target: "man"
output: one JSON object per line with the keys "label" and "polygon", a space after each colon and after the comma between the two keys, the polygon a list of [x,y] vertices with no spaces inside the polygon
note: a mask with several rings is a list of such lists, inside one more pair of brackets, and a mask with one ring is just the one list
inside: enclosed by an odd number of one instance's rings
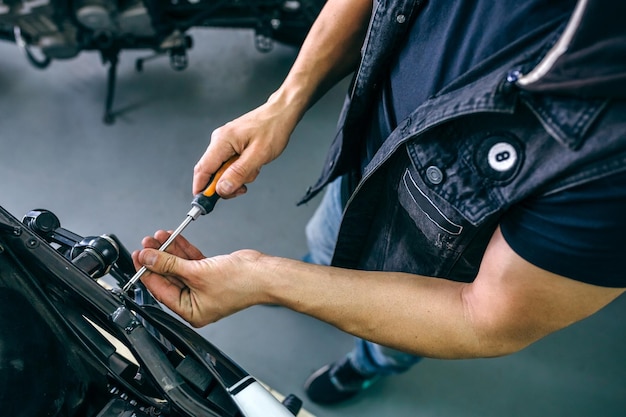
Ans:
{"label": "man", "polygon": [[169,254],[154,251],[168,236],[163,230],[142,242],[147,249],[134,255],[137,265],[145,265],[153,272],[142,279],[156,297],[194,326],[202,326],[261,302],[278,304],[315,317],[361,338],[352,353],[311,375],[305,386],[312,401],[329,404],[350,398],[381,376],[405,371],[423,356],[438,358],[492,357],[516,352],[543,337],[595,313],[626,291],[626,277],[619,263],[626,226],[626,120],[626,62],[623,58],[626,35],[618,18],[625,7],[604,1],[477,1],[473,2],[330,0],[320,14],[283,84],[262,106],[216,130],[194,173],[193,193],[198,193],[215,171],[233,155],[240,155],[219,181],[217,190],[224,198],[243,194],[262,166],[280,155],[304,112],[337,81],[356,70],[333,144],[320,179],[308,192],[304,202],[330,183],[320,207],[306,229],[311,251],[307,263],[273,257],[249,250],[208,258],[183,238],[178,239]]}

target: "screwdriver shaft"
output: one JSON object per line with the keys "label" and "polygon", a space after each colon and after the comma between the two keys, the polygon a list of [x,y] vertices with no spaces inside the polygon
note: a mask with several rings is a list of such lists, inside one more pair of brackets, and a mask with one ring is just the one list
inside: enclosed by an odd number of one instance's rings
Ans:
{"label": "screwdriver shaft", "polygon": [[[196,220],[200,216],[206,214],[212,211],[216,203],[220,197],[217,193],[216,188],[217,182],[230,165],[239,157],[236,154],[223,164],[213,176],[203,191],[195,196],[192,202],[192,206],[185,219],[180,225],[160,247],[158,251],[165,251],[174,240],[185,228],[192,220]],[[143,275],[148,269],[144,266],[136,272],[130,280],[126,283],[122,289],[123,292],[128,291]]]}
{"label": "screwdriver shaft", "polygon": [[[163,252],[167,249],[174,240],[187,226],[191,221],[196,219],[192,215],[188,214],[184,220],[179,226],[161,246],[158,250]],[[122,290],[125,292],[129,290],[143,275],[148,269],[144,266],[136,272],[133,276],[125,285]]]}

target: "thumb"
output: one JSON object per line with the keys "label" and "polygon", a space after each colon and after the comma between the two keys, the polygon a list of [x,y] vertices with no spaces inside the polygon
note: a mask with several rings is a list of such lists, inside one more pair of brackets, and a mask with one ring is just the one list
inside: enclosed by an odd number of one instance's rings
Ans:
{"label": "thumb", "polygon": [[139,254],[138,260],[149,270],[163,275],[173,275],[178,276],[181,268],[181,259],[174,255],[154,249],[143,249]]}
{"label": "thumb", "polygon": [[240,157],[239,159],[231,163],[218,180],[216,189],[219,195],[226,198],[236,196],[244,193],[246,189],[245,187],[245,183],[252,182],[258,174],[259,170],[254,168],[244,157]]}

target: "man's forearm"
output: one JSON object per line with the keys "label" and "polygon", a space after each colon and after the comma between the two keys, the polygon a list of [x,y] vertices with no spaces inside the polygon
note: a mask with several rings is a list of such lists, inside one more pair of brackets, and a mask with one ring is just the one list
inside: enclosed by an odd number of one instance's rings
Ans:
{"label": "man's forearm", "polygon": [[462,298],[462,289],[467,284],[401,273],[356,271],[308,264],[287,259],[266,257],[261,260],[263,265],[258,271],[266,271],[264,283],[271,301],[327,322],[353,335],[394,348],[424,356],[443,358],[460,358],[482,356],[486,352],[481,352],[473,327],[466,314]]}
{"label": "man's forearm", "polygon": [[296,108],[301,115],[322,96],[325,92],[350,73],[354,71],[360,59],[360,52],[367,29],[372,7],[372,0],[329,0],[324,7],[309,33],[292,68],[281,86],[271,97],[271,101],[282,101],[291,107]]}

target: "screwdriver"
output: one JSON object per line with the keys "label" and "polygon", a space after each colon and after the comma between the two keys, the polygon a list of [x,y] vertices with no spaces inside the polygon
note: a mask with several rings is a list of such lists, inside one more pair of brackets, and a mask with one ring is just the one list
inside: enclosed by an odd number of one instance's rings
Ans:
{"label": "screwdriver", "polygon": [[[192,207],[181,224],[174,231],[170,236],[161,246],[158,250],[165,251],[174,240],[188,225],[192,221],[197,219],[201,215],[209,214],[214,208],[220,197],[216,191],[216,185],[219,179],[226,170],[239,156],[235,156],[225,162],[213,176],[203,191],[195,195],[191,203]],[[122,290],[124,292],[128,291],[141,277],[148,269],[143,265],[124,286]]]}

